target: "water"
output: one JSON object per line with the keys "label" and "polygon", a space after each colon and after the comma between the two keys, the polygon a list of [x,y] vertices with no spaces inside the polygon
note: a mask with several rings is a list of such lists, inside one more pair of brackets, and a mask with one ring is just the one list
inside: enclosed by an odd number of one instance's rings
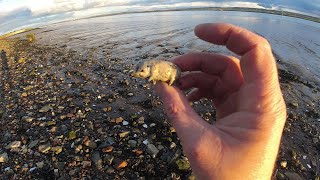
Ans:
{"label": "water", "polygon": [[226,54],[232,54],[224,47],[210,44],[197,39],[193,32],[193,28],[198,24],[212,22],[221,22],[230,23],[244,27],[261,35],[268,39],[272,46],[275,53],[280,57],[283,67],[293,71],[304,78],[320,84],[320,24],[300,19],[294,18],[260,13],[240,12],[206,11],[181,11],[179,12],[159,12],[132,14],[128,14],[90,18],[50,25],[40,30],[40,42],[51,44],[65,44],[68,48],[77,49],[95,48],[106,49],[104,48],[112,49],[111,55],[131,61],[141,59],[145,55],[157,58],[165,58],[192,51],[207,51],[218,52]]}

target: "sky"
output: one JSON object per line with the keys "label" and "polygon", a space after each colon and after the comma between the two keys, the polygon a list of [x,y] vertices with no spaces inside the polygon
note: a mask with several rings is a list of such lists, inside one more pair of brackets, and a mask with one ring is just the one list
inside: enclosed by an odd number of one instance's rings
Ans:
{"label": "sky", "polygon": [[0,34],[2,34],[15,30],[28,27],[36,27],[48,24],[62,21],[82,18],[104,14],[109,14],[123,12],[168,9],[200,7],[244,7],[261,8],[283,10],[302,13],[315,16],[320,18],[320,0],[213,0],[165,0],[0,0]]}

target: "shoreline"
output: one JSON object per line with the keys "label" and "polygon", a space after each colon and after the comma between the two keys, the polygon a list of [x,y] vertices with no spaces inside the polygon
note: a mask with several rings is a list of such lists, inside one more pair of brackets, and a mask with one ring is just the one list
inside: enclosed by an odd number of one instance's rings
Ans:
{"label": "shoreline", "polygon": [[260,13],[276,15],[282,16],[291,17],[304,20],[313,22],[320,23],[320,17],[317,17],[309,15],[297,13],[286,11],[273,10],[265,9],[253,8],[231,7],[201,7],[199,8],[192,8],[170,9],[158,10],[142,11],[122,12],[109,14],[105,14],[80,18],[73,19],[71,20],[67,20],[49,24],[47,24],[43,26],[32,28],[25,28],[10,32],[0,35],[0,39],[8,37],[32,30],[41,28],[46,26],[51,25],[62,23],[75,21],[83,19],[88,19],[100,17],[111,16],[130,14],[140,14],[145,13],[162,12],[166,12],[193,11],[224,11],[247,12]]}

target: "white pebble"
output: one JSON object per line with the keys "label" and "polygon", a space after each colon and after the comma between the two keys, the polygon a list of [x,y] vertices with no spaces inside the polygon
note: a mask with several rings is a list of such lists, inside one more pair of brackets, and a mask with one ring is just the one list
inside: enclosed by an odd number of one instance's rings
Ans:
{"label": "white pebble", "polygon": [[146,124],[141,125],[145,128],[148,128],[148,125]]}
{"label": "white pebble", "polygon": [[307,164],[307,166],[310,170],[311,169],[311,165]]}
{"label": "white pebble", "polygon": [[124,121],[121,123],[125,126],[126,126],[130,123],[128,121]]}
{"label": "white pebble", "polygon": [[137,136],[137,134],[134,134],[133,137],[136,138]]}
{"label": "white pebble", "polygon": [[305,155],[304,154],[303,159],[307,159],[307,156]]}
{"label": "white pebble", "polygon": [[147,139],[143,141],[143,144],[148,145],[146,144],[150,144],[149,143],[148,139]]}
{"label": "white pebble", "polygon": [[153,127],[157,125],[155,123],[151,123],[150,126],[151,127]]}
{"label": "white pebble", "polygon": [[35,167],[33,167],[29,169],[29,172],[31,172],[35,170],[36,169],[38,168]]}

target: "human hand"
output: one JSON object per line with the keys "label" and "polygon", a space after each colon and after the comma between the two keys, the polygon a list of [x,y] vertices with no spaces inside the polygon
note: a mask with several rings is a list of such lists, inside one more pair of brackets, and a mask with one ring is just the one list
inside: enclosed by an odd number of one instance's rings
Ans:
{"label": "human hand", "polygon": [[[227,24],[202,24],[195,27],[195,33],[199,38],[215,44],[224,45],[230,50],[241,56],[240,60],[234,57],[208,53],[193,53],[180,56],[172,60],[184,71],[192,71],[179,79],[178,87],[170,86],[164,83],[157,83],[156,90],[163,102],[165,112],[168,116],[180,139],[185,153],[189,160],[195,176],[199,179],[270,179],[278,151],[281,137],[286,117],[286,109],[278,80],[276,64],[269,43],[263,38],[249,31],[239,27]],[[193,110],[188,101],[195,101],[202,98],[207,98],[212,100],[217,112],[216,122],[212,125],[206,122]],[[179,89],[184,90],[192,88],[197,88],[186,97]]]}

